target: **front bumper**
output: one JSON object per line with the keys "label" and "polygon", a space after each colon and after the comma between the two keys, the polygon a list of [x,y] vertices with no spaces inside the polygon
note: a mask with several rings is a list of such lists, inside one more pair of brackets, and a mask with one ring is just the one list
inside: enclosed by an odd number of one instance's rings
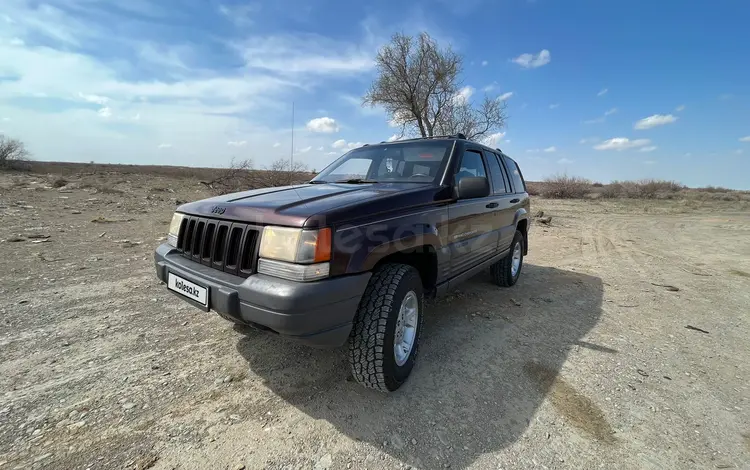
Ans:
{"label": "front bumper", "polygon": [[[170,272],[208,289],[208,307],[222,316],[237,322],[272,331],[310,345],[320,347],[337,347],[343,345],[348,338],[359,302],[371,275],[367,273],[338,277],[312,282],[295,282],[261,274],[256,274],[243,278],[222,272],[187,259],[178,250],[167,244],[161,244],[155,252],[155,265],[158,278],[166,283]],[[182,299],[199,307],[205,308],[186,297],[176,293]]]}

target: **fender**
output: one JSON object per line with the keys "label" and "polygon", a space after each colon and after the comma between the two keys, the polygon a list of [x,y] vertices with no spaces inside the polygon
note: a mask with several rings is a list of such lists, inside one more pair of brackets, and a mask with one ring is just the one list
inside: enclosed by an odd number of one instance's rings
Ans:
{"label": "fender", "polygon": [[514,219],[514,225],[517,226],[519,221],[523,219],[528,219],[528,213],[526,209],[527,208],[521,207],[515,212]]}
{"label": "fender", "polygon": [[423,223],[415,223],[411,224],[400,224],[393,226],[380,226],[375,229],[374,224],[362,233],[358,242],[359,248],[352,253],[348,263],[347,272],[361,272],[373,269],[377,263],[387,256],[397,252],[409,250],[424,246],[428,246],[437,253],[440,253],[441,243],[437,229],[434,225]]}

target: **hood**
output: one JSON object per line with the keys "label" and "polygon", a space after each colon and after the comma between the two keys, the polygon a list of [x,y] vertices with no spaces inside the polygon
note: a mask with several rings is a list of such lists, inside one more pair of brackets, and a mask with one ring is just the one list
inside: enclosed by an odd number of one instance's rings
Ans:
{"label": "hood", "polygon": [[325,184],[307,184],[259,189],[213,197],[180,206],[177,211],[189,214],[263,225],[269,224],[296,227],[315,227],[335,224],[348,220],[378,213],[402,210],[412,206],[433,203],[440,188],[422,183],[384,183],[362,184],[327,183]]}

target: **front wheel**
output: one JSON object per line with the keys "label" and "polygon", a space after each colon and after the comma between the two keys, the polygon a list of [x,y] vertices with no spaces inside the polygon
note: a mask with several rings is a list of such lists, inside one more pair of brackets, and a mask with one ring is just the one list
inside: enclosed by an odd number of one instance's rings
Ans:
{"label": "front wheel", "polygon": [[504,287],[510,287],[516,284],[520,275],[523,264],[524,241],[523,234],[516,230],[509,254],[501,260],[491,266],[490,270],[493,281],[498,285]]}
{"label": "front wheel", "polygon": [[418,349],[423,319],[423,286],[418,272],[412,266],[394,263],[381,266],[373,274],[358,307],[349,341],[349,357],[353,375],[355,380],[366,387],[386,392],[395,391],[406,381],[414,365]]}

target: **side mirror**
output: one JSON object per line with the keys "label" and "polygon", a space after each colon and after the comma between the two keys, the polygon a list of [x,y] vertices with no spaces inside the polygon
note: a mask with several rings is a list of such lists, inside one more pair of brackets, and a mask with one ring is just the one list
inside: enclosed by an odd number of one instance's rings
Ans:
{"label": "side mirror", "polygon": [[459,181],[457,189],[457,193],[458,199],[469,199],[486,197],[490,195],[490,188],[488,179],[485,177],[462,177]]}

